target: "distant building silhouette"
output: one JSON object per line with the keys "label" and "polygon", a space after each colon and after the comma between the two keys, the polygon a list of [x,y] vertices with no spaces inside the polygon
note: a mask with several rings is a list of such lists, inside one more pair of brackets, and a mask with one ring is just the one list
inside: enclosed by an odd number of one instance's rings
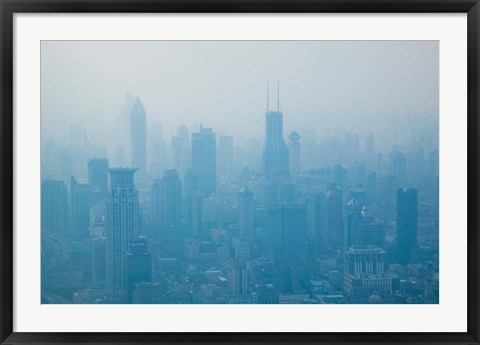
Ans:
{"label": "distant building silhouette", "polygon": [[168,229],[177,228],[180,226],[181,216],[181,203],[182,185],[177,172],[175,169],[168,169],[163,172],[163,175],[160,185],[160,222],[163,232]]}
{"label": "distant building silhouette", "polygon": [[151,203],[150,207],[151,213],[151,218],[155,223],[156,225],[160,226],[161,217],[162,211],[162,198],[161,183],[161,179],[155,179],[152,186],[151,193]]}
{"label": "distant building silhouette", "polygon": [[104,193],[108,193],[108,173],[109,163],[107,159],[103,158],[104,159],[90,159],[88,162],[88,184],[95,186],[97,190],[101,191]]}
{"label": "distant building silhouette", "polygon": [[284,205],[272,206],[268,207],[265,216],[265,229],[267,240],[267,250],[278,260],[282,261],[286,259],[296,259],[299,255],[307,253],[308,242],[307,225],[307,207],[302,204],[288,204]]}
{"label": "distant building silhouette", "polygon": [[333,186],[326,192],[324,203],[324,220],[325,224],[324,227],[326,234],[326,247],[334,250],[343,248],[344,234],[343,205],[343,195],[342,190],[338,187]]}
{"label": "distant building silhouette", "polygon": [[176,135],[171,137],[171,145],[173,153],[174,166],[182,177],[185,175],[186,171],[190,168],[191,164],[190,143],[190,133],[187,128],[182,124],[178,129]]}
{"label": "distant building silhouette", "polygon": [[160,228],[160,235],[164,235],[171,230],[180,226],[181,218],[181,207],[182,185],[177,172],[175,169],[168,169],[164,171],[162,179],[156,179],[153,184],[151,192],[151,205],[152,219]]}
{"label": "distant building silhouette", "polygon": [[208,196],[216,191],[217,178],[216,163],[216,141],[215,134],[211,128],[203,128],[201,125],[199,132],[192,133],[192,169],[194,173],[198,175],[199,179],[198,184],[198,189],[204,196]]}
{"label": "distant building silhouette", "polygon": [[188,213],[189,217],[188,217],[190,229],[190,235],[195,238],[201,237],[203,234],[203,212],[204,206],[203,199],[202,195],[198,192],[192,192],[188,197]]}
{"label": "distant building silhouette", "polygon": [[376,169],[375,154],[375,139],[373,135],[374,134],[370,134],[366,137],[365,150],[365,162],[367,166],[368,169],[373,170],[378,170]]}
{"label": "distant building silhouette", "polygon": [[69,205],[67,188],[64,182],[59,180],[45,180],[41,186],[41,219],[42,233],[58,236],[62,238],[68,235],[69,225]]}
{"label": "distant building silhouette", "polygon": [[239,227],[240,234],[245,237],[250,238],[254,238],[254,205],[253,194],[247,187],[243,187],[237,195],[238,205],[238,212],[237,216]]}
{"label": "distant building silhouette", "polygon": [[71,210],[72,234],[72,238],[78,241],[82,241],[89,237],[90,219],[90,209],[92,205],[92,194],[96,187],[90,184],[80,183],[73,177],[71,177],[71,204],[70,202]]}
{"label": "distant building silhouette", "polygon": [[149,128],[148,134],[149,138],[149,148],[150,146],[149,155],[150,156],[148,168],[149,170],[149,175],[159,178],[167,165],[167,153],[166,144],[163,137],[163,131],[162,127],[158,122],[154,122]]}
{"label": "distant building silhouette", "polygon": [[301,136],[296,131],[292,131],[288,138],[290,141],[288,145],[289,155],[290,171],[293,176],[298,175],[301,171],[301,146],[300,142]]}
{"label": "distant building silhouette", "polygon": [[405,157],[402,153],[398,152],[393,152],[392,155],[391,159],[392,163],[392,170],[395,177],[399,185],[400,186],[404,186],[408,183],[407,180],[407,161]]}
{"label": "distant building silhouette", "polygon": [[135,168],[139,169],[139,175],[145,176],[147,172],[146,171],[147,163],[146,165],[147,155],[146,153],[147,149],[147,143],[146,139],[147,135],[146,125],[147,125],[146,117],[146,113],[142,103],[137,96],[130,115],[131,140],[132,160],[132,164]]}
{"label": "distant building silhouette", "polygon": [[401,188],[397,190],[397,254],[399,263],[406,264],[411,261],[412,255],[417,246],[417,202],[418,204],[417,195],[417,190],[409,188]]}
{"label": "distant building silhouette", "polygon": [[267,91],[267,111],[265,115],[265,140],[263,157],[264,169],[264,174],[266,179],[271,182],[281,182],[289,179],[289,154],[288,149],[283,137],[283,112],[280,112],[279,100],[277,95],[277,111],[270,111],[268,104],[268,89]]}
{"label": "distant building silhouette", "polygon": [[325,207],[324,203],[325,197],[324,193],[316,192],[318,193],[310,193],[308,201],[308,235],[309,239],[310,247],[315,255],[325,252],[327,248],[327,237],[325,229],[326,223],[324,219],[325,215]]}

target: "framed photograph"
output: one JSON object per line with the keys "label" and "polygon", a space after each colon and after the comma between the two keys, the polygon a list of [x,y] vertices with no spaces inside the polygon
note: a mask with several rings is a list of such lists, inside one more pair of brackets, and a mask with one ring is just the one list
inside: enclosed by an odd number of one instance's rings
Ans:
{"label": "framed photograph", "polygon": [[176,343],[316,343],[479,344],[478,175],[479,1],[365,1],[253,2],[239,1],[151,2],[41,1],[1,1],[1,93],[1,213],[0,340],[2,344],[89,343],[157,344]]}

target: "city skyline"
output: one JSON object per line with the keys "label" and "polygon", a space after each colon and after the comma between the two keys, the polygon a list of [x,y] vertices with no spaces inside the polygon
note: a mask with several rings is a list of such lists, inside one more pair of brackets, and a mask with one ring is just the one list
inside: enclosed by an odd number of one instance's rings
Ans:
{"label": "city skyline", "polygon": [[[205,127],[214,127],[217,133],[236,136],[239,142],[263,136],[263,130],[257,126],[251,128],[250,123],[263,122],[263,113],[266,105],[265,88],[269,79],[271,106],[275,109],[277,80],[281,81],[281,105],[291,115],[285,119],[285,132],[315,130],[318,137],[336,136],[355,128],[359,135],[375,134],[378,147],[384,147],[385,138],[389,146],[392,137],[398,145],[419,135],[414,133],[431,129],[431,135],[438,135],[438,42],[423,41],[214,41],[94,42],[42,41],[42,123],[55,121],[57,130],[67,132],[72,124],[87,130],[92,144],[99,145],[105,137],[113,144],[106,147],[113,152],[120,139],[127,138],[128,133],[118,132],[122,114],[132,101],[124,96],[127,91],[134,97],[140,97],[148,115],[147,122],[148,128],[158,123],[162,126],[164,139],[169,140],[183,123],[190,131],[202,122]],[[66,140],[50,126],[42,126],[43,139]],[[100,119],[114,122],[117,135],[102,129]],[[390,125],[393,120],[398,130],[393,132]],[[236,127],[230,126],[230,118],[235,118]]]}
{"label": "city skyline", "polygon": [[[377,142],[377,132],[358,125],[355,116],[335,118],[343,129],[334,134],[320,136],[322,120],[297,115],[294,104],[282,100],[296,98],[303,89],[292,90],[283,80],[263,82],[263,117],[245,128],[233,112],[229,114],[230,125],[222,130],[222,121],[213,121],[207,116],[188,129],[179,118],[170,118],[176,127],[169,137],[163,134],[164,121],[150,121],[152,110],[143,103],[143,95],[127,94],[114,122],[106,116],[95,119],[110,135],[90,134],[95,126],[81,126],[68,116],[63,120],[72,121],[66,129],[52,121],[51,113],[42,118],[42,303],[265,304],[314,304],[377,303],[398,304],[439,303],[438,246],[439,227],[438,188],[438,111],[432,116],[401,119],[416,134],[412,135],[397,121],[384,122],[392,136],[382,135],[388,144]],[[416,42],[419,55],[427,47],[432,61],[438,60],[438,44]],[[46,133],[63,132],[66,140],[54,139]],[[308,128],[287,127],[293,123],[310,122]],[[410,66],[407,60],[401,67],[391,66],[396,72]],[[438,75],[427,81],[418,76],[422,85],[438,79]],[[223,107],[220,99],[213,113]],[[245,91],[243,105],[250,102]],[[181,102],[190,104],[191,98],[187,97]],[[372,49],[370,41],[362,49]],[[385,43],[384,49],[392,48],[391,43]],[[421,129],[425,120],[430,128]],[[225,47],[237,46],[228,41]]]}

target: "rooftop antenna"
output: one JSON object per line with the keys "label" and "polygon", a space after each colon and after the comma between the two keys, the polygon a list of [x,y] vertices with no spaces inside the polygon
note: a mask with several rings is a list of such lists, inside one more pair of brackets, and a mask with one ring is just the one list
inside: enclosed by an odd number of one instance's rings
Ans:
{"label": "rooftop antenna", "polygon": [[278,113],[280,109],[279,94],[279,81],[277,81],[277,111]]}
{"label": "rooftop antenna", "polygon": [[266,108],[266,112],[269,112],[269,82],[267,79],[267,101]]}

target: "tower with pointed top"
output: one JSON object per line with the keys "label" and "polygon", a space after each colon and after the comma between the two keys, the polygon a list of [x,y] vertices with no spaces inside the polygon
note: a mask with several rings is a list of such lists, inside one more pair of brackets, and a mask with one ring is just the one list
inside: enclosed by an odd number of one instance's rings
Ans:
{"label": "tower with pointed top", "polygon": [[264,170],[264,174],[267,181],[272,182],[281,182],[289,179],[289,158],[288,149],[283,137],[283,114],[280,110],[279,93],[279,85],[278,83],[277,96],[277,111],[269,111],[268,88],[268,83],[267,85],[267,111],[265,115],[265,139],[263,160]]}
{"label": "tower with pointed top", "polygon": [[288,137],[290,141],[288,145],[289,153],[290,172],[294,176],[298,175],[301,171],[301,146],[300,142],[301,136],[294,129]]}
{"label": "tower with pointed top", "polygon": [[143,105],[138,96],[136,99],[130,115],[131,141],[132,159],[132,163],[133,167],[139,169],[138,174],[144,176],[146,175],[146,153],[147,149],[146,134],[146,113]]}

